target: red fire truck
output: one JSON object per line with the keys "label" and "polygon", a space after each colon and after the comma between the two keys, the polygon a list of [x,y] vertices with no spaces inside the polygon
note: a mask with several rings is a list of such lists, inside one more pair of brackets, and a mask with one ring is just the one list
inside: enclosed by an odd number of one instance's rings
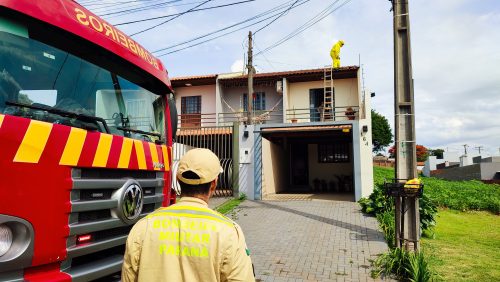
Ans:
{"label": "red fire truck", "polygon": [[119,279],[125,240],[133,223],[158,207],[170,205],[171,157],[172,139],[176,123],[176,113],[170,81],[162,63],[135,41],[102,19],[71,0],[0,0],[0,281],[111,281]]}

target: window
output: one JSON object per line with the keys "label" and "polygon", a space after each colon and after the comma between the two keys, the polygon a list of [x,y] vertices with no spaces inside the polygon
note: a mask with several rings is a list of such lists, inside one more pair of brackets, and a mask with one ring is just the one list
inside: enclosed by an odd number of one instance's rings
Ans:
{"label": "window", "polygon": [[181,100],[181,114],[200,114],[201,112],[201,96],[189,96],[187,97],[182,97]]}
{"label": "window", "polygon": [[186,97],[181,97],[181,126],[186,127],[192,126],[195,127],[199,127],[201,124],[201,96],[188,96]]}
{"label": "window", "polygon": [[150,91],[103,67],[94,64],[80,57],[30,38],[25,35],[21,36],[8,32],[0,31],[0,113],[13,115],[95,131],[106,132],[108,129],[111,134],[152,141],[150,137],[125,129],[138,130],[149,132],[155,131],[161,133],[164,140],[164,98]]}
{"label": "window", "polygon": [[[262,111],[266,110],[266,101],[265,92],[255,92],[254,94],[252,106],[252,111]],[[248,97],[247,93],[243,93],[243,108],[245,112],[248,111]]]}
{"label": "window", "polygon": [[350,162],[350,149],[349,143],[336,143],[332,144],[318,144],[318,163],[343,163]]}

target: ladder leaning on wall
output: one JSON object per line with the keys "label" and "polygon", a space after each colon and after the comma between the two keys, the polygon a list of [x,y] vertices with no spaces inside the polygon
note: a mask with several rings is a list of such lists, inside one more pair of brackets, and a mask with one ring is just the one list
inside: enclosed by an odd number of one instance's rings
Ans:
{"label": "ladder leaning on wall", "polygon": [[324,95],[323,108],[319,111],[321,111],[321,121],[330,121],[334,120],[335,113],[334,108],[335,110],[333,80],[333,69],[330,65],[324,68]]}

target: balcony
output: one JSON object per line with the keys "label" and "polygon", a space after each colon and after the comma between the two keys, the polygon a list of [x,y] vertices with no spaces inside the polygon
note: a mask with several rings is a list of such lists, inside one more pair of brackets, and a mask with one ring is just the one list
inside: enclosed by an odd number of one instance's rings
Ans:
{"label": "balcony", "polygon": [[[330,114],[325,113],[321,107],[315,108],[289,109],[285,111],[286,117],[286,123],[328,122],[337,121],[359,120],[359,107],[355,106],[345,106],[343,107],[335,107]],[[236,122],[242,123],[247,121],[247,112],[226,112],[224,113],[187,114],[182,114],[178,115],[179,128],[195,128],[215,126],[228,126]],[[253,124],[260,124],[283,123],[283,110],[268,110],[266,111],[254,111],[252,117]]]}

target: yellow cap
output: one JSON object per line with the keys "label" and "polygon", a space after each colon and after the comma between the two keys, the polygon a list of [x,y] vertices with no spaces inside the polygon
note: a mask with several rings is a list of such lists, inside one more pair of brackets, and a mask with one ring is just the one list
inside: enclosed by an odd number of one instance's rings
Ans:
{"label": "yellow cap", "polygon": [[[197,185],[211,182],[212,181],[217,178],[219,174],[223,172],[219,159],[211,150],[207,149],[197,148],[189,151],[180,159],[178,168],[177,173],[177,179],[182,182],[188,184],[193,185]],[[182,176],[183,172],[191,171],[200,178],[192,179],[186,178]]]}

